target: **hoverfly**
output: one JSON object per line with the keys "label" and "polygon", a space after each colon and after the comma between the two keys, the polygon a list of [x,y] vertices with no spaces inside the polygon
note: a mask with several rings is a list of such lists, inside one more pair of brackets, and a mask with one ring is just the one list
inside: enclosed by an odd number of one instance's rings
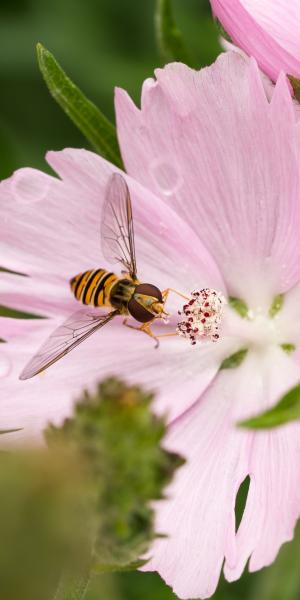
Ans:
{"label": "hoverfly", "polygon": [[[101,241],[103,254],[109,262],[119,262],[124,269],[120,277],[103,269],[97,269],[86,271],[77,275],[70,280],[71,289],[76,299],[91,307],[76,312],[53,332],[23,370],[20,376],[21,380],[29,379],[45,370],[72,350],[88,337],[119,315],[124,315],[126,325],[129,314],[143,325],[139,327],[133,327],[146,333],[156,340],[156,348],[158,344],[158,337],[165,335],[177,335],[173,333],[156,336],[151,332],[150,323],[155,319],[167,316],[164,310],[166,300],[169,292],[173,291],[186,299],[187,297],[169,288],[161,292],[155,285],[147,283],[141,283],[137,277],[132,209],[130,194],[125,180],[122,175],[116,173],[111,176],[109,181],[102,214],[101,233]],[[109,312],[100,311],[101,307],[112,308]]]}

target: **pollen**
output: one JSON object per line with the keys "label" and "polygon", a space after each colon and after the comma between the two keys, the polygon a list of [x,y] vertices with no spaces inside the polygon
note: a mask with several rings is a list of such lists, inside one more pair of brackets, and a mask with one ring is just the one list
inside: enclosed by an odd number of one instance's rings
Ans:
{"label": "pollen", "polygon": [[188,303],[183,306],[182,310],[177,313],[184,318],[177,324],[176,332],[178,335],[190,340],[191,344],[195,345],[197,341],[210,341],[215,342],[219,340],[220,336],[220,326],[224,310],[226,304],[226,300],[222,293],[209,288],[205,288],[199,291],[196,290],[191,293],[191,298]]}

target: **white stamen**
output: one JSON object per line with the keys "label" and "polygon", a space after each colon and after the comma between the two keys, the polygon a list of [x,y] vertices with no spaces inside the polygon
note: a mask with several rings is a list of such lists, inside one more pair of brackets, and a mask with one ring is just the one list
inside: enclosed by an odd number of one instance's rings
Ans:
{"label": "white stamen", "polygon": [[197,341],[209,340],[215,342],[220,338],[219,329],[223,313],[226,300],[222,293],[208,288],[198,291],[196,290],[191,293],[191,299],[188,303],[184,305],[182,311],[179,311],[179,315],[183,315],[184,319],[178,323],[176,331],[178,335],[182,336],[190,340],[192,345],[195,345]]}

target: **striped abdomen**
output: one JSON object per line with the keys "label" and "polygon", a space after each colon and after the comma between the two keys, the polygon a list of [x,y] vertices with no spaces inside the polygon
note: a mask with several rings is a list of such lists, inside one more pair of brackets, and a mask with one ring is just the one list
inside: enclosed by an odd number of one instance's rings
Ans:
{"label": "striped abdomen", "polygon": [[110,299],[111,290],[119,279],[116,275],[103,269],[97,269],[91,270],[79,274],[72,278],[70,282],[71,288],[74,294],[75,298],[85,304],[91,304],[96,307],[101,306],[111,306]]}

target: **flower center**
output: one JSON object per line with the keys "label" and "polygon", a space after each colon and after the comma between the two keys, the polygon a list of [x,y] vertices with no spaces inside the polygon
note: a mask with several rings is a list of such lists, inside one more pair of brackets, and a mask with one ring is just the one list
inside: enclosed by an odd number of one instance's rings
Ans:
{"label": "flower center", "polygon": [[[283,295],[278,295],[274,299],[267,313],[259,308],[253,310],[249,309],[245,302],[237,298],[229,298],[228,302],[230,309],[238,313],[241,319],[228,321],[227,334],[240,340],[241,347],[238,351],[223,360],[220,369],[237,367],[243,361],[249,350],[261,353],[271,346],[280,346],[284,352],[290,353],[295,350],[295,346],[286,339],[283,330],[282,321],[278,318],[278,314],[282,308],[284,300]],[[222,293],[206,288],[199,291],[192,292],[190,299],[179,312],[181,319],[177,326],[177,334],[189,340],[193,346],[199,341],[209,341],[214,342],[219,341],[221,324],[225,306],[227,302]]]}
{"label": "flower center", "polygon": [[276,317],[273,319],[267,316],[258,313],[256,315],[249,311],[248,320],[249,318],[249,325],[246,337],[246,342],[248,347],[260,351],[271,345],[279,345],[282,338],[279,326],[278,328]]}
{"label": "flower center", "polygon": [[259,352],[266,350],[266,348],[272,345],[280,346],[285,351],[289,353],[295,350],[295,346],[285,338],[285,333],[282,321],[278,318],[278,314],[282,308],[284,301],[284,297],[278,294],[274,299],[267,313],[258,308],[254,310],[248,308],[244,302],[234,298],[229,298],[229,304],[231,308],[237,312],[242,318],[239,324],[239,329],[236,333],[242,340],[243,347]]}
{"label": "flower center", "polygon": [[226,300],[222,293],[209,288],[205,288],[200,291],[196,290],[192,292],[190,301],[184,305],[182,310],[178,314],[182,316],[183,320],[179,322],[176,330],[177,334],[190,340],[192,345],[195,345],[197,341],[209,340],[213,342],[217,342],[220,336],[219,329],[225,306]]}

